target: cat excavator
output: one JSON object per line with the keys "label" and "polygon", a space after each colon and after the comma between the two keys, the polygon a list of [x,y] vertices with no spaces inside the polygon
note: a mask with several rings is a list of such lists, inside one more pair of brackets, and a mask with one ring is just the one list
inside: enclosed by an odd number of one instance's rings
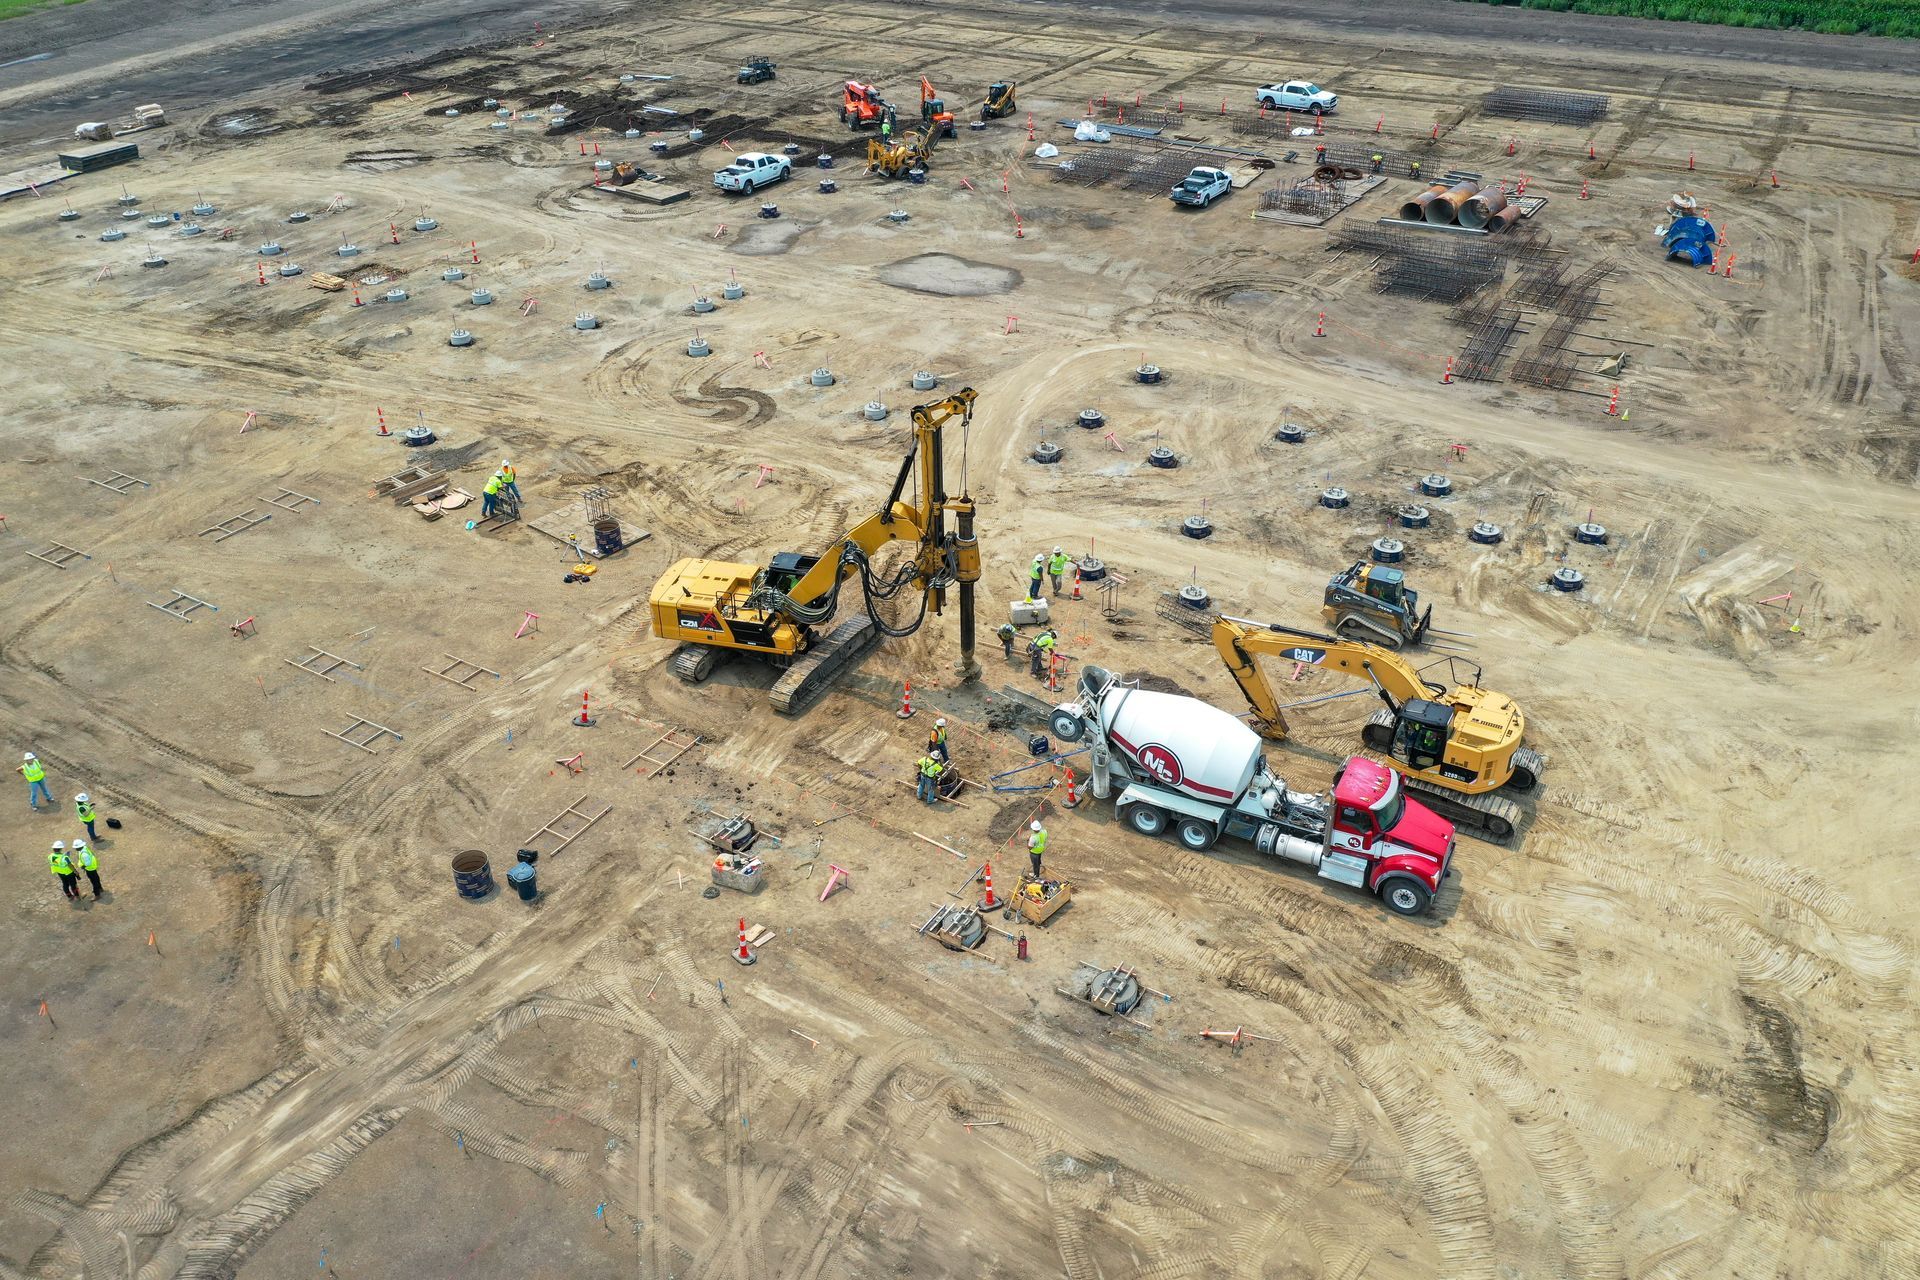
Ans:
{"label": "cat excavator", "polygon": [[[1544,770],[1545,758],[1521,744],[1526,720],[1509,696],[1482,687],[1477,667],[1465,680],[1446,685],[1430,680],[1399,653],[1364,641],[1222,615],[1215,620],[1212,636],[1216,649],[1251,707],[1251,726],[1263,737],[1278,743],[1290,734],[1276,691],[1256,661],[1262,655],[1339,671],[1368,680],[1386,705],[1363,726],[1362,741],[1405,778],[1409,789],[1433,809],[1457,823],[1477,827],[1490,839],[1506,840],[1521,822],[1522,810],[1504,794],[1532,792]],[[1451,669],[1461,660],[1444,657]]]}
{"label": "cat excavator", "polygon": [[[775,710],[795,715],[813,702],[843,671],[884,636],[901,637],[915,633],[930,612],[941,614],[948,591],[958,586],[961,680],[975,679],[975,586],[982,572],[974,526],[975,503],[966,492],[966,435],[977,393],[970,388],[912,410],[913,437],[885,503],[817,554],[781,552],[763,566],[688,557],[672,564],[653,588],[649,600],[653,635],[680,642],[669,662],[676,677],[698,684],[734,653],[755,655],[785,669],[769,692]],[[957,418],[961,432],[959,497],[947,494],[942,430]],[[858,577],[860,611],[823,634],[817,632],[835,618],[844,581]],[[897,625],[884,618],[878,606],[899,598],[910,602],[919,596],[916,616]],[[890,571],[873,563],[881,549],[894,542],[912,544],[913,554]]]}

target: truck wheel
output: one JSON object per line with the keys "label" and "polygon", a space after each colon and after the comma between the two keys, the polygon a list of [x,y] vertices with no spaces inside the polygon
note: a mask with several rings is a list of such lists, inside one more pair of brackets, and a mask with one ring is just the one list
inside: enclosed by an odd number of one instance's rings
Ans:
{"label": "truck wheel", "polygon": [[1317,117],[1322,115],[1324,110],[1323,105],[1316,102],[1309,105],[1309,110],[1311,114]]}
{"label": "truck wheel", "polygon": [[1126,815],[1128,823],[1139,833],[1149,836],[1158,836],[1164,833],[1168,824],[1168,816],[1165,811],[1149,804],[1136,804],[1129,808]]}
{"label": "truck wheel", "polygon": [[1178,823],[1177,833],[1180,842],[1191,851],[1201,852],[1211,847],[1217,838],[1217,830],[1214,825],[1197,819],[1187,818]]}
{"label": "truck wheel", "polygon": [[1380,897],[1389,910],[1404,916],[1414,916],[1424,913],[1429,907],[1432,897],[1431,891],[1418,881],[1408,876],[1394,876],[1384,881],[1377,888]]}
{"label": "truck wheel", "polygon": [[1052,714],[1049,723],[1050,730],[1054,737],[1066,742],[1075,742],[1080,741],[1085,731],[1085,722],[1081,717],[1069,711],[1057,709]]}
{"label": "truck wheel", "polygon": [[743,184],[741,190],[743,195],[750,197],[755,193],[755,185],[753,181],[749,180]]}

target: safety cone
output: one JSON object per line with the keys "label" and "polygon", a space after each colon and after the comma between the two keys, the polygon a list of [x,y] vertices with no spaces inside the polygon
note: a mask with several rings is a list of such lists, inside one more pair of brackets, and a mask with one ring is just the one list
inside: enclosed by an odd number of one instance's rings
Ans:
{"label": "safety cone", "polygon": [[1384,125],[1384,116],[1382,115],[1377,119],[1374,133],[1377,134],[1381,133]]}
{"label": "safety cone", "polygon": [[1594,144],[1590,141],[1588,148],[1589,157],[1589,161],[1597,159]]}
{"label": "safety cone", "polygon": [[1723,274],[1725,278],[1731,279],[1733,275],[1733,266],[1738,254],[1730,253],[1724,267]]}
{"label": "safety cone", "polygon": [[1770,170],[1771,187],[1776,189],[1780,186],[1777,175],[1777,170]]}
{"label": "safety cone", "polygon": [[264,268],[264,264],[257,264],[258,268],[258,281],[259,285],[263,286],[267,284]]}
{"label": "safety cone", "polygon": [[1444,384],[1452,384],[1453,380],[1453,376],[1454,358],[1450,356],[1446,359],[1445,369],[1441,381]]}
{"label": "safety cone", "polygon": [[378,429],[377,434],[381,436],[389,436],[391,433],[388,428],[384,418],[384,412],[378,407],[376,407],[376,414],[378,422]]}
{"label": "safety cone", "polygon": [[1072,767],[1066,769],[1064,807],[1072,809],[1077,806],[1078,800],[1075,783],[1075,775]]}
{"label": "safety cone", "polygon": [[471,256],[471,262],[478,265],[480,259],[477,248],[477,241],[470,242]]}
{"label": "safety cone", "polygon": [[1506,153],[1510,157],[1516,155],[1517,151],[1516,139],[1510,136]]}
{"label": "safety cone", "polygon": [[1612,390],[1606,411],[1609,416],[1618,416],[1619,389],[1617,385],[1612,388]]}
{"label": "safety cone", "polygon": [[1001,904],[996,897],[993,889],[991,867],[990,862],[983,865],[985,892],[980,904],[980,910],[987,911],[998,909]]}
{"label": "safety cone", "polygon": [[1583,178],[1582,186],[1578,198],[1582,200],[1589,199],[1588,180]]}
{"label": "safety cone", "polygon": [[740,919],[738,925],[738,947],[734,957],[739,965],[746,966],[755,963],[756,958],[749,949],[746,938],[746,929],[744,919]]}
{"label": "safety cone", "polygon": [[903,683],[903,694],[901,706],[897,713],[897,718],[904,719],[910,718],[915,714],[911,699],[911,683],[908,681]]}
{"label": "safety cone", "polygon": [[1324,136],[1323,117],[1319,115],[1315,115],[1314,120],[1314,136]]}
{"label": "safety cone", "polygon": [[390,222],[390,242],[396,245],[400,243],[397,228],[397,224]]}
{"label": "safety cone", "polygon": [[1081,578],[1079,567],[1075,567],[1074,576],[1072,588],[1071,599],[1077,601],[1082,599]]}
{"label": "safety cone", "polygon": [[1316,328],[1312,336],[1319,338],[1325,338],[1324,328],[1325,312],[1320,312],[1316,324]]}
{"label": "safety cone", "polygon": [[589,691],[583,689],[582,700],[582,707],[578,716],[570,720],[571,724],[582,727],[591,727],[594,723],[589,713]]}
{"label": "safety cone", "polygon": [[364,305],[358,291],[357,283],[352,286],[352,299],[351,306],[358,307]]}
{"label": "safety cone", "polygon": [[1437,122],[1432,126],[1431,141],[1437,143],[1439,132]]}
{"label": "safety cone", "polygon": [[1687,168],[1688,171],[1695,171],[1695,154],[1690,150]]}

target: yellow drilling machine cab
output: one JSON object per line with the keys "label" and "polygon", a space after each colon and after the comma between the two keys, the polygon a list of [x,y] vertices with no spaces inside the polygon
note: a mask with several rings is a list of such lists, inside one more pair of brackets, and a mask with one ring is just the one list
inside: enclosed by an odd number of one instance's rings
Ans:
{"label": "yellow drilling machine cab", "polygon": [[[680,644],[670,660],[676,677],[693,684],[703,681],[732,653],[754,655],[786,668],[768,695],[775,709],[794,714],[805,708],[880,637],[913,635],[930,612],[941,614],[948,590],[959,588],[961,678],[976,679],[974,593],[981,571],[972,500],[965,492],[965,433],[977,393],[967,388],[941,401],[912,409],[913,438],[885,503],[818,554],[781,552],[763,566],[692,557],[672,564],[649,594],[653,635]],[[942,430],[957,417],[962,427],[960,496],[947,495]],[[884,546],[896,542],[914,544],[912,557],[883,572],[872,559]],[[852,577],[859,580],[859,608],[837,622],[842,584]],[[912,619],[896,624],[883,617],[879,605],[918,599]]]}

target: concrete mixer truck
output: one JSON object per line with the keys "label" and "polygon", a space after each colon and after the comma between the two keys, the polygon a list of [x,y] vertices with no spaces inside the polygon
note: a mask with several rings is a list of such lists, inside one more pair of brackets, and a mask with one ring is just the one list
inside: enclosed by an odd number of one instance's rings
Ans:
{"label": "concrete mixer truck", "polygon": [[1250,841],[1258,853],[1305,865],[1322,877],[1377,894],[1391,911],[1410,916],[1426,912],[1449,871],[1455,842],[1454,826],[1408,796],[1397,773],[1365,757],[1351,757],[1337,774],[1331,794],[1290,790],[1267,766],[1260,737],[1236,717],[1198,699],[1143,689],[1091,664],[1082,669],[1077,699],[1057,705],[1048,720],[1054,738],[1091,744],[1091,790],[1094,798],[1115,800],[1117,815],[1137,832],[1154,837],[1171,831],[1188,850],[1206,851],[1223,835]]}

